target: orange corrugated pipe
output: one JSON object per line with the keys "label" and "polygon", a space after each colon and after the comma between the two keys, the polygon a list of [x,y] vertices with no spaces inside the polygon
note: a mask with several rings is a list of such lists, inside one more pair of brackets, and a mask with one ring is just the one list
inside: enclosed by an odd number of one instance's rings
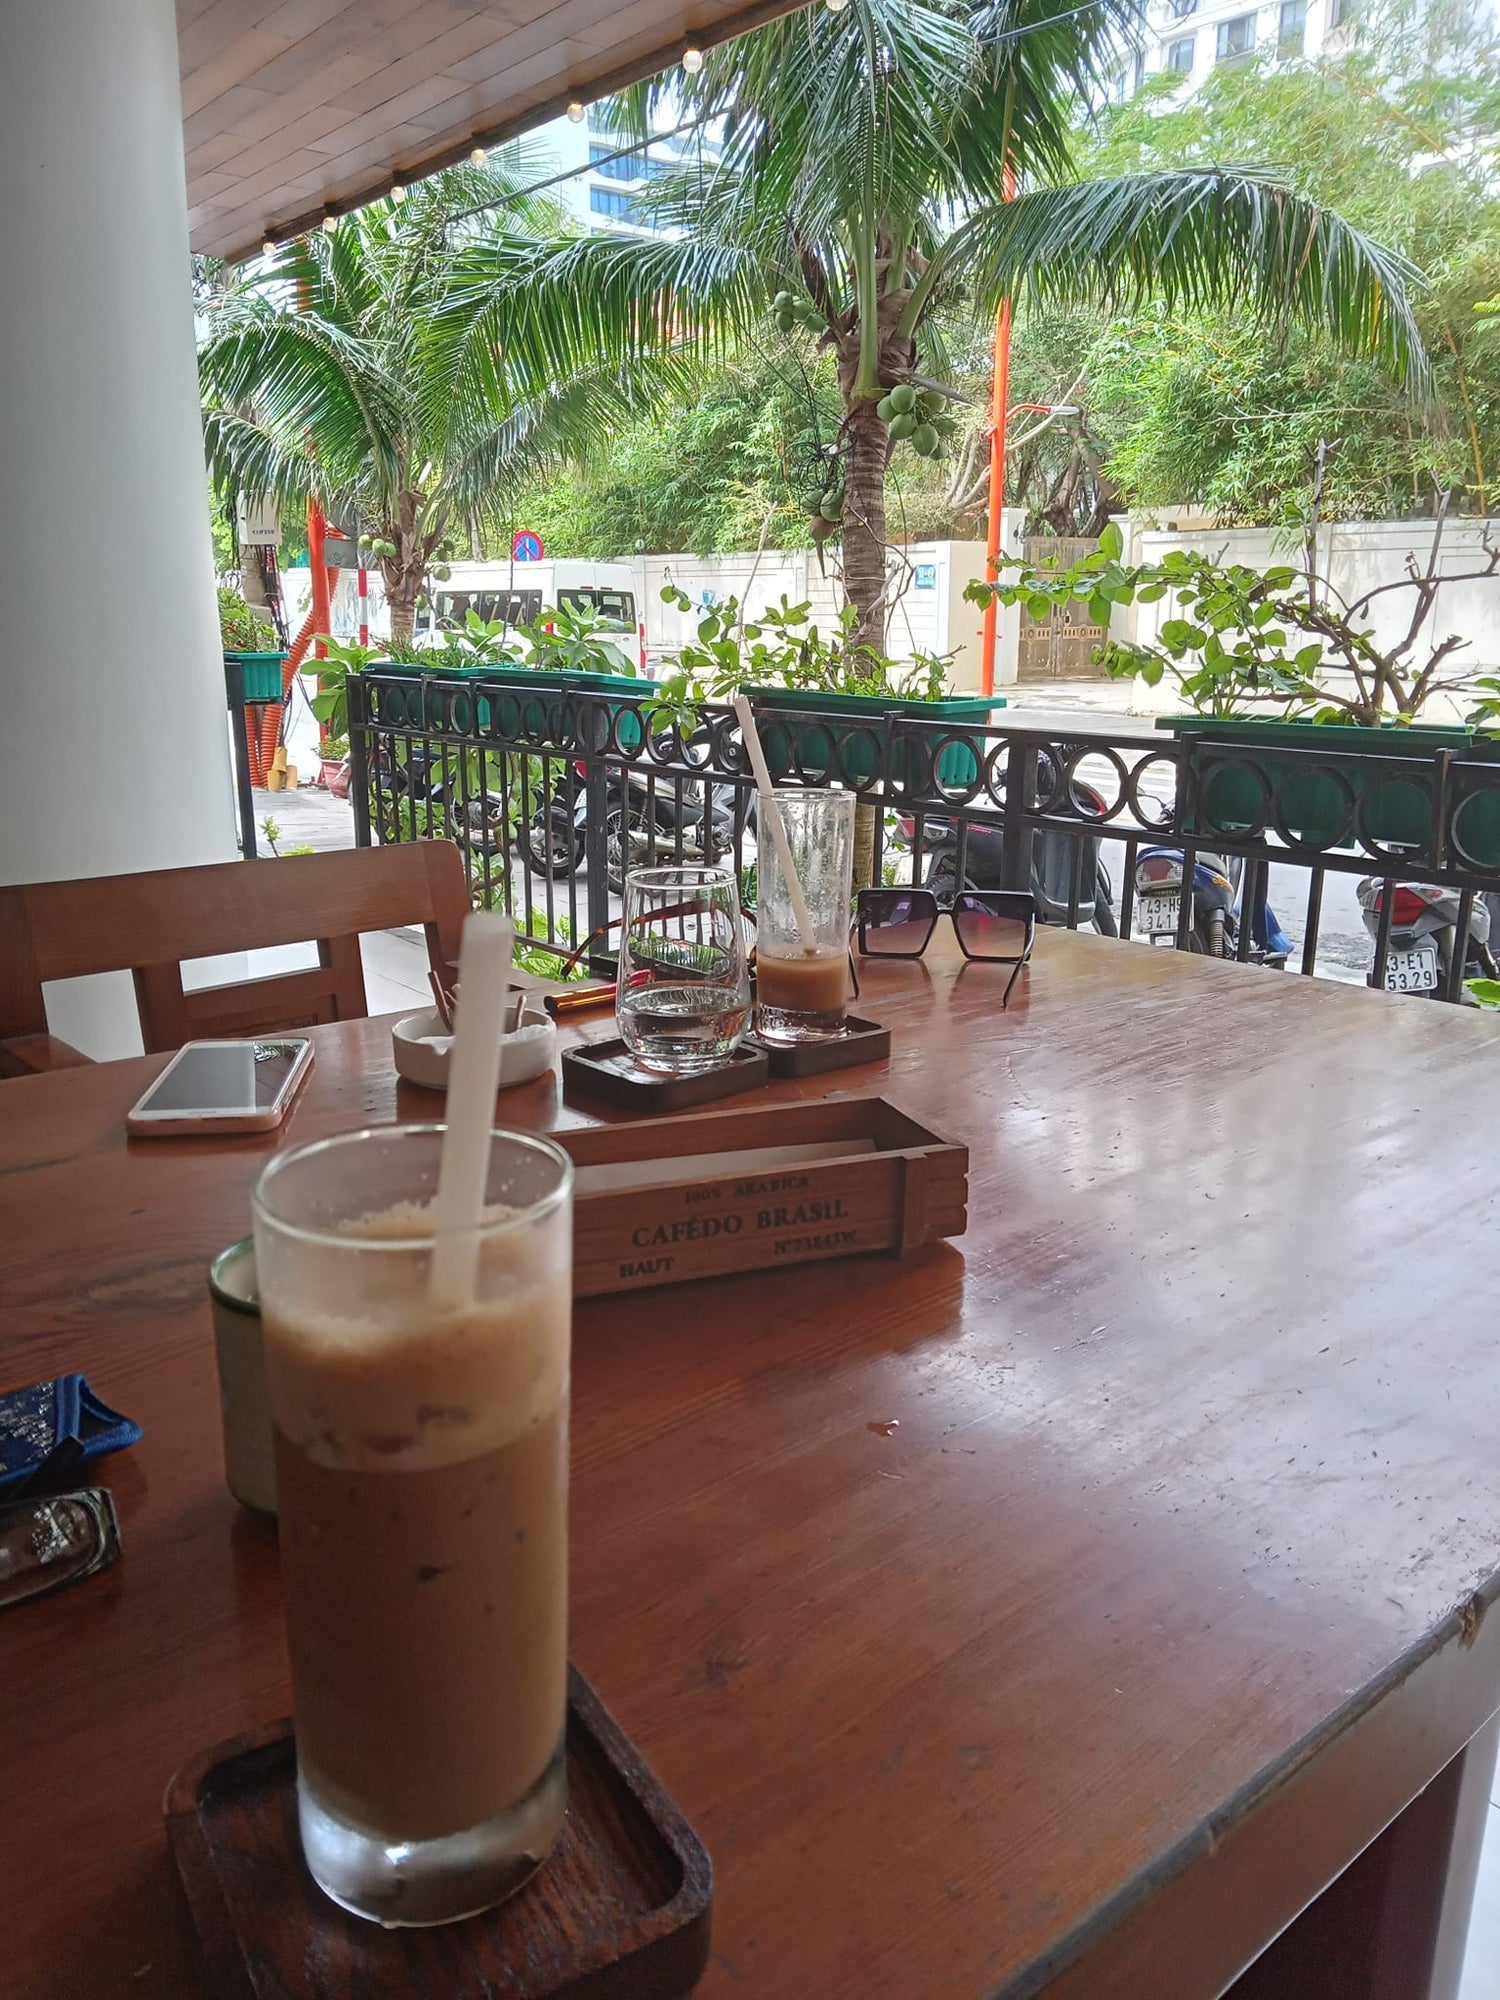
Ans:
{"label": "orange corrugated pipe", "polygon": [[[309,611],[283,665],[283,704],[269,705],[262,711],[258,740],[247,715],[252,784],[263,787],[281,737],[286,715],[285,698],[316,634],[327,633],[331,624],[331,597],[337,574],[324,565],[325,519],[317,499],[310,498],[307,509],[309,560],[312,591]],[[320,644],[317,657],[326,656]]]}

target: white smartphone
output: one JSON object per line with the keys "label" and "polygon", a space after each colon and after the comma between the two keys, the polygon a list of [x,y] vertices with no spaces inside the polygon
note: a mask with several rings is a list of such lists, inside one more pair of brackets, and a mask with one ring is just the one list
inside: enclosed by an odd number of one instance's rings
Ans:
{"label": "white smartphone", "polygon": [[313,1044],[303,1036],[260,1039],[188,1042],[127,1114],[127,1131],[137,1136],[248,1132],[272,1129],[282,1121],[313,1060]]}

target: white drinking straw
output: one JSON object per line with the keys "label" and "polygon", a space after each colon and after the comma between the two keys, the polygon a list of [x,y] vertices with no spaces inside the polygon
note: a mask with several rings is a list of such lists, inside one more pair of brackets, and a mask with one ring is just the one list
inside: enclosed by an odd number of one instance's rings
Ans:
{"label": "white drinking straw", "polygon": [[742,694],[736,696],[733,704],[756,779],[759,796],[759,824],[769,828],[793,910],[794,919],[804,953],[815,956],[816,946],[812,921],[801,882],[794,863],[784,822],[773,794],[770,775],[749,698]]}
{"label": "white drinking straw", "polygon": [[429,1288],[433,1304],[442,1310],[460,1310],[474,1300],[480,1224],[483,1213],[515,932],[509,917],[478,910],[468,915],[462,930],[459,970],[460,1001],[448,1066],[447,1111],[434,1212]]}

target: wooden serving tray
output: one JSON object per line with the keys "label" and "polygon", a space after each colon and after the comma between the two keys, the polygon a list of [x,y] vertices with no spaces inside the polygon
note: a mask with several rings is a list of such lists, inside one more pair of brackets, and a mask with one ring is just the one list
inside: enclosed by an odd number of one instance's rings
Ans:
{"label": "wooden serving tray", "polygon": [[579,1098],[602,1100],[645,1113],[665,1114],[684,1110],[762,1085],[769,1080],[770,1069],[765,1050],[756,1044],[744,1043],[730,1056],[710,1068],[678,1076],[656,1074],[638,1064],[621,1038],[613,1038],[594,1043],[575,1045],[564,1050],[561,1058],[562,1092],[565,1101],[574,1102]]}
{"label": "wooden serving tray", "polygon": [[966,1226],[968,1154],[876,1096],[725,1110],[556,1133],[577,1168],[574,1213],[574,1295],[583,1297],[870,1252],[908,1253],[929,1241],[962,1234]]}
{"label": "wooden serving tray", "polygon": [[891,1031],[882,1024],[846,1015],[845,1033],[792,1044],[780,1044],[754,1038],[754,1045],[766,1051],[772,1078],[809,1076],[889,1059],[891,1044]]}
{"label": "wooden serving tray", "polygon": [[484,1915],[436,1928],[386,1930],[347,1913],[323,1895],[306,1871],[297,1833],[294,1744],[289,1720],[220,1745],[192,1760],[171,1780],[165,1803],[168,1840],[198,1935],[215,2000],[555,2000],[653,2000],[688,1993],[702,1973],[708,1954],[712,1869],[707,1852],[582,1675],[570,1666],[567,1734],[569,1805],[567,1829],[549,1861],[511,1900]]}

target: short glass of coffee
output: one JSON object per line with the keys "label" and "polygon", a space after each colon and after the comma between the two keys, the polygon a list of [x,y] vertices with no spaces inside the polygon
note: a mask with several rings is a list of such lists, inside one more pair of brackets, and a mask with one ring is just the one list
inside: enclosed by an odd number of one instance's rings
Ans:
{"label": "short glass of coffee", "polygon": [[461,1306],[439,1304],[431,1289],[432,1227],[443,1127],[405,1126],[356,1132],[279,1154],[263,1173],[254,1197],[255,1245],[276,1464],[282,1582],[292,1677],[301,1840],[313,1878],[342,1907],[389,1926],[448,1922],[492,1906],[522,1886],[562,1831],[565,1803],[568,1418],[571,1302],[572,1165],[560,1147],[525,1134],[493,1132],[471,1294]]}

